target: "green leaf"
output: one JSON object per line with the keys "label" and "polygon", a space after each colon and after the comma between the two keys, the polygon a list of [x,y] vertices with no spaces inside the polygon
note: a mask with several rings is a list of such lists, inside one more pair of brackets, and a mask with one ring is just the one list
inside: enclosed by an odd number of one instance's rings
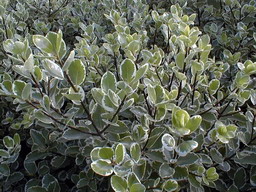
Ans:
{"label": "green leaf", "polygon": [[75,85],[79,85],[82,84],[85,79],[85,74],[86,74],[84,65],[81,60],[75,59],[77,60],[73,60],[70,65],[68,69],[68,75],[70,76],[71,80]]}
{"label": "green leaf", "polygon": [[183,52],[179,52],[176,57],[176,64],[179,68],[179,69],[183,70],[184,66],[185,53]]}
{"label": "green leaf", "polygon": [[34,74],[37,81],[41,81],[43,77],[43,75],[41,69],[37,66],[35,66],[34,70]]}
{"label": "green leaf", "polygon": [[256,156],[256,154],[254,153],[249,153],[248,155],[240,157],[241,158],[236,158],[234,159],[236,163],[242,164],[245,165],[256,165],[256,160],[255,162]]}
{"label": "green leaf", "polygon": [[214,167],[209,168],[206,172],[206,176],[209,181],[214,181],[218,180],[219,176],[216,172],[216,168]]}
{"label": "green leaf", "polygon": [[115,192],[126,192],[127,186],[127,181],[124,179],[118,176],[114,175],[111,177],[111,186]]}
{"label": "green leaf", "polygon": [[238,188],[242,190],[242,189],[246,184],[247,178],[246,174],[247,176],[245,169],[241,167],[237,169],[234,176],[234,183]]}
{"label": "green leaf", "polygon": [[176,110],[174,110],[172,116],[172,122],[174,126],[178,128],[182,128],[185,127],[185,126],[188,122],[190,118],[189,113],[188,115],[187,111],[180,109]]}
{"label": "green leaf", "polygon": [[39,186],[33,186],[29,188],[28,188],[27,192],[46,192],[48,191],[44,188]]}
{"label": "green leaf", "polygon": [[124,159],[126,154],[126,150],[124,145],[121,143],[120,143],[116,146],[115,151],[115,161],[117,164],[121,164],[122,163]]}
{"label": "green leaf", "polygon": [[22,92],[24,88],[26,85],[27,84],[23,81],[19,80],[15,80],[13,84],[13,88],[12,86],[13,90],[13,93],[18,96],[21,97],[22,96]]}
{"label": "green leaf", "polygon": [[224,158],[223,157],[220,152],[216,149],[212,148],[210,151],[210,155],[212,159],[213,160],[218,163],[222,163]]}
{"label": "green leaf", "polygon": [[109,89],[113,91],[114,93],[116,90],[116,79],[113,73],[108,71],[109,72],[107,72],[102,76],[101,81],[101,88],[103,89],[104,93],[106,93],[107,94]]}
{"label": "green leaf", "polygon": [[135,82],[142,78],[147,72],[149,67],[149,64],[147,63],[143,65],[144,66],[139,67],[138,71],[136,73],[135,77],[132,82]]}
{"label": "green leaf", "polygon": [[43,60],[43,65],[45,69],[49,74],[50,75],[58,79],[63,80],[64,78],[63,72],[60,66],[55,63],[52,61],[48,59],[44,59],[46,60]]}
{"label": "green leaf", "polygon": [[129,82],[128,83],[132,81],[132,80],[135,76],[136,74],[136,70],[135,65],[133,61],[129,59],[125,59],[121,64],[120,74],[122,78],[125,82]]}
{"label": "green leaf", "polygon": [[13,139],[15,143],[15,145],[21,144],[20,143],[21,140],[19,134],[17,133],[15,133]]}
{"label": "green leaf", "polygon": [[34,129],[31,129],[30,132],[30,134],[34,144],[39,145],[37,146],[42,147],[44,148],[46,143],[46,140],[42,133],[43,132],[38,131]]}
{"label": "green leaf", "polygon": [[3,139],[3,143],[6,148],[11,149],[15,146],[15,143],[13,139],[9,136],[5,136]]}
{"label": "green leaf", "polygon": [[[0,176],[9,176],[10,174],[10,169],[8,165],[9,164],[0,164]],[[1,155],[1,150],[0,152],[0,157]]]}
{"label": "green leaf", "polygon": [[113,168],[110,160],[106,159],[103,160],[101,159],[94,161],[91,163],[91,167],[95,173],[96,173],[102,176],[108,176],[112,174],[113,172]]}
{"label": "green leaf", "polygon": [[9,152],[5,150],[1,149],[0,150],[0,157],[3,157],[8,158],[9,156]]}
{"label": "green leaf", "polygon": [[139,183],[140,183],[140,182],[137,176],[132,172],[130,172],[127,179],[129,188],[134,184]]}
{"label": "green leaf", "polygon": [[31,76],[29,72],[24,66],[18,65],[14,65],[12,68],[15,72],[25,77],[30,78]]}
{"label": "green leaf", "polygon": [[67,99],[71,100],[80,101],[82,99],[82,95],[78,93],[68,94],[63,94],[65,93],[61,94],[67,98]]}
{"label": "green leaf", "polygon": [[68,140],[77,140],[84,139],[88,138],[88,134],[83,133],[80,131],[72,129],[68,129],[66,130],[65,130],[62,137]]}
{"label": "green leaf", "polygon": [[178,184],[176,180],[170,180],[172,179],[165,181],[163,185],[164,190],[168,191],[169,192],[176,191],[178,187]]}
{"label": "green leaf", "polygon": [[98,88],[93,88],[91,91],[91,93],[93,97],[93,98],[98,104],[102,105],[102,100],[104,95],[104,91],[103,93],[102,89]]}
{"label": "green leaf", "polygon": [[24,88],[22,92],[22,96],[21,94],[22,99],[27,100],[30,98],[32,89],[32,85],[29,83],[27,83]]}
{"label": "green leaf", "polygon": [[190,130],[190,133],[192,133],[196,130],[197,130],[200,125],[202,121],[202,117],[200,115],[196,115],[192,117],[191,117],[187,123],[186,126],[186,128]]}
{"label": "green leaf", "polygon": [[187,155],[182,157],[181,155],[177,160],[177,165],[181,166],[185,166],[190,165],[196,163],[198,163],[196,162],[200,160],[199,159],[198,155],[197,155],[194,153],[188,153]]}
{"label": "green leaf", "polygon": [[0,6],[0,18],[1,16],[2,18],[5,13],[5,6],[4,8],[1,4]]}
{"label": "green leaf", "polygon": [[35,44],[37,48],[46,53],[51,53],[55,52],[53,50],[53,46],[51,42],[45,37],[41,35],[33,35],[32,40],[33,38],[33,43]]}
{"label": "green leaf", "polygon": [[130,148],[130,151],[132,159],[137,163],[140,159],[141,155],[141,151],[140,146],[138,143],[133,143]]}
{"label": "green leaf", "polygon": [[112,159],[113,155],[114,157],[114,152],[112,148],[108,147],[103,147],[105,148],[101,148],[99,151],[99,157],[103,159]]}
{"label": "green leaf", "polygon": [[176,145],[175,139],[169,134],[168,135],[167,133],[163,135],[161,140],[162,142],[163,148],[164,148],[169,151],[173,151]]}
{"label": "green leaf", "polygon": [[159,176],[163,178],[169,178],[173,176],[174,172],[174,169],[168,164],[164,163],[160,166],[159,171]]}
{"label": "green leaf", "polygon": [[130,188],[130,192],[145,192],[146,191],[146,187],[143,185],[139,183],[137,183],[133,184]]}
{"label": "green leaf", "polygon": [[190,152],[196,148],[197,148],[198,144],[196,141],[190,140],[188,141],[184,141],[175,149],[178,154],[178,155],[183,157],[187,155]]}
{"label": "green leaf", "polygon": [[107,111],[111,112],[115,112],[117,110],[118,106],[115,105],[112,101],[108,95],[104,95],[102,101],[102,107]]}
{"label": "green leaf", "polygon": [[214,79],[210,81],[209,86],[209,90],[211,95],[215,94],[218,89],[219,89],[220,85],[220,81],[218,79]]}
{"label": "green leaf", "polygon": [[188,175],[189,175],[188,170],[188,168],[186,167],[181,167],[177,166],[176,168],[175,166],[175,172],[173,176],[174,179],[178,180],[182,180],[187,179]]}
{"label": "green leaf", "polygon": [[74,60],[75,52],[73,49],[70,53],[63,66],[62,69],[64,71],[68,70],[69,67],[73,60]]}
{"label": "green leaf", "polygon": [[45,115],[42,111],[38,110],[36,110],[34,114],[36,119],[46,124],[50,124],[53,123],[53,120],[49,117]]}
{"label": "green leaf", "polygon": [[25,69],[31,73],[35,72],[34,71],[34,59],[33,54],[30,54],[30,55],[26,61],[25,61],[24,65]]}
{"label": "green leaf", "polygon": [[62,33],[59,29],[58,33],[53,32],[51,31],[47,33],[46,37],[51,43],[53,48],[54,54],[60,58],[62,58],[66,53],[66,47],[65,43],[62,38]]}
{"label": "green leaf", "polygon": [[148,96],[151,102],[154,104],[156,103],[157,97],[156,92],[154,87],[149,84],[147,87],[147,90]]}

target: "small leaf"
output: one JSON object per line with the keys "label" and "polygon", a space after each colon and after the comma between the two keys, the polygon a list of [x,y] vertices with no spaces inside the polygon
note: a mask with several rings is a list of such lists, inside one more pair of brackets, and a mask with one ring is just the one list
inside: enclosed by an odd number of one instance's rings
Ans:
{"label": "small leaf", "polygon": [[0,149],[0,157],[3,157],[8,158],[9,156],[9,155],[8,151],[4,150],[5,149]]}
{"label": "small leaf", "polygon": [[63,72],[60,66],[55,63],[52,61],[48,59],[44,59],[46,60],[43,60],[43,65],[46,71],[52,76],[58,79],[63,80],[64,78]]}
{"label": "small leaf", "polygon": [[70,76],[71,80],[75,85],[79,85],[82,84],[85,79],[85,69],[84,64],[80,61],[82,60],[75,59],[77,60],[73,60],[70,65],[68,69],[68,75]]}
{"label": "small leaf", "polygon": [[122,163],[124,159],[126,154],[126,150],[124,145],[121,143],[120,143],[116,146],[115,151],[115,161],[117,164],[121,164]]}
{"label": "small leaf", "polygon": [[27,83],[24,88],[22,92],[22,96],[21,94],[22,99],[26,100],[30,98],[32,89],[32,85],[29,83]]}
{"label": "small leaf", "polygon": [[73,60],[74,60],[75,52],[73,49],[70,53],[63,66],[62,69],[64,71],[68,70],[69,67]]}
{"label": "small leaf", "polygon": [[246,172],[244,168],[241,167],[237,169],[234,176],[234,184],[240,189],[242,189],[246,184],[247,179],[246,174]]}
{"label": "small leaf", "polygon": [[44,188],[39,186],[33,186],[29,188],[28,188],[27,192],[46,192],[48,191]]}
{"label": "small leaf", "polygon": [[142,78],[147,72],[149,67],[149,64],[147,63],[145,64],[139,68],[137,72],[136,73],[135,77],[132,82],[135,82]]}
{"label": "small leaf", "polygon": [[53,53],[53,47],[50,41],[45,37],[41,35],[33,35],[33,43],[35,44],[37,48],[46,53]]}
{"label": "small leaf", "polygon": [[114,152],[112,148],[108,147],[103,147],[105,148],[101,148],[99,151],[99,157],[103,159],[110,159],[114,156]]}
{"label": "small leaf", "polygon": [[133,143],[130,148],[131,157],[132,157],[135,162],[138,162],[139,161],[141,156],[141,152],[140,145],[137,143]]}
{"label": "small leaf", "polygon": [[164,148],[169,151],[175,150],[174,149],[176,145],[175,139],[169,134],[168,135],[167,133],[163,135],[161,140],[162,142],[163,148]]}
{"label": "small leaf", "polygon": [[168,180],[163,184],[164,191],[165,190],[169,192],[176,191],[178,187],[178,184],[176,180],[170,180],[172,179]]}
{"label": "small leaf", "polygon": [[107,159],[103,160],[99,159],[100,160],[97,160],[91,163],[91,166],[94,172],[100,175],[104,176],[108,176],[112,174],[113,172],[113,168],[111,164],[111,161]]}
{"label": "small leaf", "polygon": [[31,76],[29,72],[24,66],[18,65],[14,65],[12,68],[15,72],[25,77],[30,78],[31,78]]}
{"label": "small leaf", "polygon": [[198,144],[196,141],[190,140],[188,141],[184,141],[175,149],[176,151],[179,155],[180,156],[184,157],[185,156],[190,152],[196,148],[197,148]]}
{"label": "small leaf", "polygon": [[15,143],[13,139],[9,136],[5,136],[3,139],[3,143],[6,148],[11,149],[15,146]]}
{"label": "small leaf", "polygon": [[43,135],[42,132],[38,131],[34,129],[31,129],[30,132],[30,134],[34,144],[38,145],[40,147],[45,147],[46,141],[46,140]]}
{"label": "small leaf", "polygon": [[[9,176],[10,174],[10,169],[8,165],[9,164],[0,164],[0,177],[1,175],[5,176]],[[1,150],[0,152],[0,157],[1,155]]]}
{"label": "small leaf", "polygon": [[65,93],[61,94],[67,98],[67,99],[71,100],[80,101],[82,99],[82,95],[78,93],[68,94],[63,94]]}
{"label": "small leaf", "polygon": [[219,176],[216,172],[216,168],[214,167],[209,168],[206,172],[206,176],[209,181],[213,181],[218,180]]}
{"label": "small leaf", "polygon": [[68,130],[64,131],[63,136],[65,139],[70,140],[76,140],[85,139],[89,136],[87,134],[83,133],[80,131],[72,129],[66,129]]}
{"label": "small leaf", "polygon": [[184,52],[179,52],[176,57],[176,65],[180,68],[178,69],[183,69],[184,68],[184,64],[185,54]]}
{"label": "small leaf", "polygon": [[25,69],[31,73],[35,72],[34,71],[34,61],[33,54],[30,54],[30,55],[26,61],[25,61],[24,65]]}
{"label": "small leaf", "polygon": [[154,87],[150,85],[149,86],[148,84],[147,89],[148,96],[150,100],[154,105],[156,103],[157,97],[156,92]]}
{"label": "small leaf", "polygon": [[174,169],[168,164],[164,163],[160,166],[159,171],[159,176],[163,178],[169,178],[173,176],[174,172]]}
{"label": "small leaf", "polygon": [[219,89],[220,85],[220,81],[218,79],[214,79],[210,81],[209,86],[209,90],[211,95],[215,94],[218,89]]}
{"label": "small leaf", "polygon": [[182,128],[185,127],[185,126],[188,122],[190,118],[189,113],[188,115],[187,111],[180,109],[176,110],[174,110],[172,116],[172,122],[174,126],[178,128]]}
{"label": "small leaf", "polygon": [[36,119],[46,124],[50,124],[53,123],[53,120],[42,112],[43,111],[37,110],[36,110],[34,114]]}
{"label": "small leaf", "polygon": [[109,72],[107,72],[102,76],[101,81],[101,87],[106,94],[107,94],[109,89],[111,89],[114,93],[116,90],[116,79],[113,73],[108,71]]}
{"label": "small leaf", "polygon": [[123,80],[129,83],[134,78],[136,74],[136,70],[135,65],[133,61],[129,59],[125,59],[121,64],[121,68],[120,72],[121,72],[120,74]]}
{"label": "small leaf", "polygon": [[24,88],[26,85],[26,83],[20,80],[15,80],[13,84],[13,90],[14,94],[21,97],[22,96],[22,92]]}
{"label": "small leaf", "polygon": [[126,192],[127,186],[127,181],[124,179],[118,176],[114,175],[111,177],[111,186],[114,190],[116,192]]}
{"label": "small leaf", "polygon": [[128,185],[130,188],[133,184],[140,183],[139,179],[138,178],[135,174],[131,172],[131,174],[130,172],[127,179],[128,181]]}
{"label": "small leaf", "polygon": [[184,157],[180,156],[177,160],[177,165],[181,166],[185,166],[190,165],[196,163],[199,159],[199,157],[194,153],[189,153]]}
{"label": "small leaf", "polygon": [[133,184],[130,188],[130,192],[145,192],[146,191],[146,187],[143,185],[139,183],[137,183]]}
{"label": "small leaf", "polygon": [[196,116],[191,117],[187,123],[186,126],[186,128],[190,130],[190,133],[192,133],[196,130],[197,130],[201,123],[202,119],[203,118],[199,115],[194,115]]}

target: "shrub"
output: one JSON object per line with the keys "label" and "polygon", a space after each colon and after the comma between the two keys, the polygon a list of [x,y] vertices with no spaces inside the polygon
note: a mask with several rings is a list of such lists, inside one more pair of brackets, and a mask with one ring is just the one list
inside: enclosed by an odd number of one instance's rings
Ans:
{"label": "shrub", "polygon": [[[128,191],[132,192],[149,191],[254,191],[256,186],[255,119],[256,114],[255,107],[256,99],[255,84],[256,64],[245,49],[239,53],[241,46],[234,52],[231,41],[222,53],[220,36],[216,36],[201,25],[204,16],[193,13],[187,15],[184,11],[192,12],[195,7],[161,4],[156,5],[153,1],[147,2],[143,0],[111,1],[107,0],[99,1],[26,1],[1,1],[0,12],[2,29],[1,68],[0,89],[2,109],[2,114],[0,154],[0,181],[3,191],[53,192],[64,191]],[[238,1],[225,1],[225,6],[235,9]],[[199,23],[199,27],[194,24],[195,18]]]}

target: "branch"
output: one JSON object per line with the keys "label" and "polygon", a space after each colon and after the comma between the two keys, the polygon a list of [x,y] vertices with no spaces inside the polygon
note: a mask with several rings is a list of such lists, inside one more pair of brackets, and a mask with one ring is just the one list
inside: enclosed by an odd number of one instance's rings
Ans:
{"label": "branch", "polygon": [[[121,103],[113,116],[110,121],[111,122],[112,122],[120,111],[122,107],[124,104],[126,97],[126,95],[121,102]],[[110,124],[107,124],[100,132],[100,134],[104,133],[110,126]]]}
{"label": "branch", "polygon": [[[43,110],[42,109],[43,114],[50,118],[56,122],[71,129],[73,129],[85,134],[94,135],[98,136],[98,135],[97,133],[93,133],[81,130],[77,127],[70,125],[68,125],[60,121]],[[27,100],[25,100],[26,103],[30,105],[36,109],[41,109],[29,101]]]}

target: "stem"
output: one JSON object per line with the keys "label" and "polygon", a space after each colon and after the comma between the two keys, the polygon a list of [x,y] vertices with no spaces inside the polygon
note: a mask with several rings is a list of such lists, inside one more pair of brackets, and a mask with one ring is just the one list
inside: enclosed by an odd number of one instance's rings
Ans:
{"label": "stem", "polygon": [[173,71],[172,76],[170,80],[170,82],[168,86],[168,90],[170,91],[174,78],[175,75]]}
{"label": "stem", "polygon": [[120,79],[120,76],[118,70],[118,68],[116,56],[114,52],[114,64],[116,69],[117,77],[117,81],[121,80]]}
{"label": "stem", "polygon": [[[85,134],[94,135],[98,135],[97,133],[93,133],[81,130],[77,127],[69,125],[66,124],[60,121],[43,110],[42,109],[43,114],[50,118],[56,122],[71,129],[73,129]],[[26,103],[30,105],[36,109],[41,109],[29,101],[27,100],[25,100]]]}
{"label": "stem", "polygon": [[[80,102],[82,106],[88,117],[88,121],[89,119],[92,123],[93,128],[94,128],[98,135],[99,136],[104,140],[106,139],[101,135],[101,132],[100,132],[92,118],[92,117],[90,113],[86,107],[82,100],[80,100]],[[68,82],[72,88],[77,94],[78,90],[73,83],[70,78],[66,71],[64,71],[64,75],[66,78]],[[62,67],[63,65],[63,64],[59,58],[58,59],[59,63]]]}
{"label": "stem", "polygon": [[256,115],[254,113],[254,117],[252,122],[251,131],[251,138],[250,136],[251,140],[252,140],[254,133],[254,126]]}
{"label": "stem", "polygon": [[[125,96],[122,101],[115,113],[111,119],[110,122],[112,122],[120,111],[122,107],[123,106],[126,99],[126,96]],[[100,132],[100,134],[104,133],[110,126],[110,124],[107,124]]]}
{"label": "stem", "polygon": [[195,90],[197,77],[197,72],[195,75],[193,86],[192,99],[192,106],[194,104],[194,100]]}
{"label": "stem", "polygon": [[149,139],[151,135],[152,131],[154,127],[154,123],[149,125],[149,129],[148,138],[142,149],[142,151],[145,151],[147,145],[149,141]]}
{"label": "stem", "polygon": [[157,67],[155,67],[155,71],[160,82],[162,86],[164,86],[162,81],[160,77],[158,72]]}
{"label": "stem", "polygon": [[44,96],[43,92],[42,91],[39,86],[39,85],[34,76],[31,72],[30,74],[31,75],[33,82],[34,82],[36,87],[39,91],[42,97]]}

